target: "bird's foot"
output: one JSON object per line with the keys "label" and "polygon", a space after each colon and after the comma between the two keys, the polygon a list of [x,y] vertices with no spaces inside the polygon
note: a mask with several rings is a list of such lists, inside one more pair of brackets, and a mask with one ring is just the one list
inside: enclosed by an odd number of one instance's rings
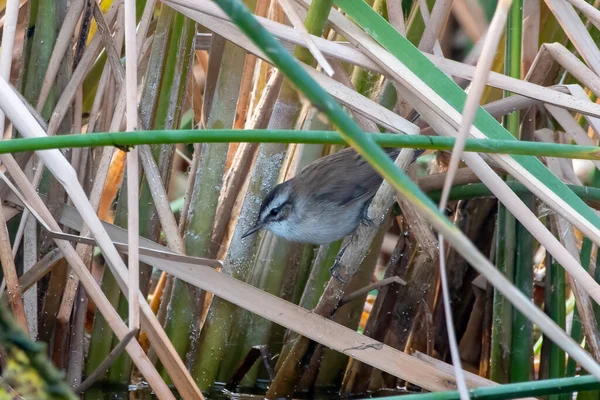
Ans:
{"label": "bird's foot", "polygon": [[361,224],[362,223],[366,226],[373,228],[376,228],[376,225],[373,219],[372,219],[366,215],[365,214],[361,220]]}
{"label": "bird's foot", "polygon": [[370,201],[365,204],[362,211],[361,222],[361,223],[369,227],[375,228],[376,226],[375,221],[371,218],[369,217],[368,212],[370,205]]}

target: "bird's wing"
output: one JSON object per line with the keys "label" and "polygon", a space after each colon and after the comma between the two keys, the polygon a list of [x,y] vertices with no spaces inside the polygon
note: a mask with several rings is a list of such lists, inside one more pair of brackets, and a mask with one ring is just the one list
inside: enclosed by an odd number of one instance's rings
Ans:
{"label": "bird's wing", "polygon": [[[298,177],[298,183],[304,188],[314,188],[309,194],[317,202],[325,201],[335,203],[342,206],[374,196],[382,181],[381,176],[372,168],[370,164],[352,149],[346,149],[337,153],[322,158],[312,163],[304,169]],[[387,153],[392,157],[397,156],[398,150],[391,149]]]}

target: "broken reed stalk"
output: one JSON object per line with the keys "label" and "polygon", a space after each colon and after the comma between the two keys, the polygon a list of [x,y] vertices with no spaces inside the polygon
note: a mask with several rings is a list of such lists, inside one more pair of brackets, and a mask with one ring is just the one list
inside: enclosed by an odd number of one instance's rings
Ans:
{"label": "broken reed stalk", "polygon": [[64,258],[59,249],[55,248],[44,256],[41,259],[19,278],[19,285],[21,286],[21,290],[25,293],[42,278],[55,267],[59,261]]}

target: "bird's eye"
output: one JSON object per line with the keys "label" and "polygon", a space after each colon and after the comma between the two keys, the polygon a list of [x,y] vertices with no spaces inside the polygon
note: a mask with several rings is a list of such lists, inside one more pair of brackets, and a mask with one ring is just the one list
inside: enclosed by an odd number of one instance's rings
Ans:
{"label": "bird's eye", "polygon": [[279,207],[274,207],[276,208],[271,209],[270,213],[272,216],[276,216],[279,213],[280,209]]}

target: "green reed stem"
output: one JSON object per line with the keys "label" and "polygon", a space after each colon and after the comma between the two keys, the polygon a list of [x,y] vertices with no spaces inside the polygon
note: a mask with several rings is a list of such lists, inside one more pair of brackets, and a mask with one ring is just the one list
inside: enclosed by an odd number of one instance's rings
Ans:
{"label": "green reed stem", "polygon": [[[492,192],[482,183],[473,183],[475,184],[470,184],[455,186],[450,192],[449,200],[454,201],[480,197],[489,197],[493,196]],[[567,185],[579,197],[590,204],[596,209],[600,204],[600,188],[584,186]],[[529,193],[529,190],[523,185],[515,181],[507,182],[508,187],[517,194]],[[434,201],[439,201],[441,194],[441,190],[436,190],[428,193],[429,197]]]}
{"label": "green reed stem", "polygon": [[[539,396],[554,394],[578,392],[596,390],[600,390],[600,382],[592,376],[563,378],[533,381],[471,389],[469,392],[471,399],[486,400],[500,400]],[[380,400],[459,400],[460,398],[458,391],[444,391],[429,393],[397,396],[381,397]]]}
{"label": "green reed stem", "polygon": [[[144,144],[207,143],[248,142],[280,143],[333,144],[346,144],[343,136],[337,132],[327,131],[261,130],[244,130],[208,129],[206,130],[162,130],[108,133],[77,134],[36,138],[21,138],[8,141],[0,141],[0,154],[53,149],[110,146],[123,148]],[[579,159],[600,160],[600,149],[595,146],[582,146],[565,144],[530,142],[490,139],[467,139],[465,151],[473,152],[541,156]],[[418,135],[405,135],[373,133],[368,135],[377,144],[383,147],[396,147],[434,150],[451,151],[455,142],[455,138]]]}

